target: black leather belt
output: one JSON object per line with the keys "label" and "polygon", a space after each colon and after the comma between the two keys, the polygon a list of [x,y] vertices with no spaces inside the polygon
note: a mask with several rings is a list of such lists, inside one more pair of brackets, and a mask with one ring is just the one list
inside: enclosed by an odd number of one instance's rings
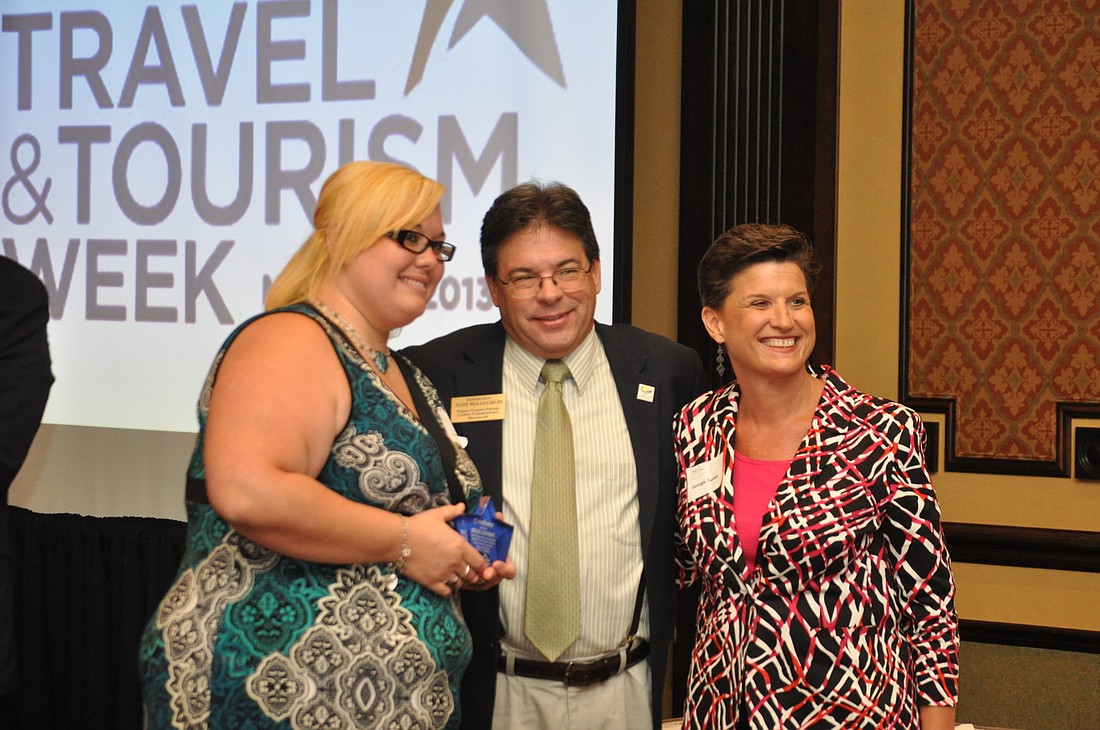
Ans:
{"label": "black leather belt", "polygon": [[[622,663],[622,654],[616,653],[600,659],[583,662],[546,662],[515,658],[513,668],[515,675],[532,678],[560,681],[567,686],[586,686],[602,682],[646,658],[650,649],[648,642],[639,639],[625,654],[625,664]],[[502,653],[498,659],[498,671],[507,672],[508,659]]]}

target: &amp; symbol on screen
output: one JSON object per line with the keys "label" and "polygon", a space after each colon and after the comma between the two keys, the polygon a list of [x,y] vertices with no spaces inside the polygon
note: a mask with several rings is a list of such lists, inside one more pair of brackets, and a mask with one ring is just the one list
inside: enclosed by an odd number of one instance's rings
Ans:
{"label": "&amp; symbol on screen", "polygon": [[[41,160],[41,150],[37,140],[32,134],[23,134],[15,139],[11,147],[10,154],[11,164],[15,174],[5,183],[2,192],[2,203],[5,216],[12,222],[18,224],[26,224],[41,214],[48,224],[53,222],[53,217],[46,205],[53,178],[46,178],[40,191],[34,184],[30,177],[38,167]],[[19,213],[13,210],[11,203],[13,189],[17,184],[22,186],[23,191],[28,196],[31,207],[26,213]],[[20,149],[26,145],[30,147],[32,154],[30,162],[25,166],[20,162]]]}

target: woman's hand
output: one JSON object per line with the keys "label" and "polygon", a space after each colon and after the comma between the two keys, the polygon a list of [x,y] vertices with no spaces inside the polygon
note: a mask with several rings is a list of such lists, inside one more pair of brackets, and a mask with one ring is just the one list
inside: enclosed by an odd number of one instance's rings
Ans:
{"label": "woman's hand", "polygon": [[946,706],[919,706],[920,726],[922,730],[952,730],[955,726],[955,708]]}
{"label": "woman's hand", "polygon": [[466,588],[470,590],[486,590],[499,584],[502,580],[515,578],[516,568],[510,557],[507,561],[495,561],[484,569],[481,574],[479,582],[472,582],[464,586]]}
{"label": "woman's hand", "polygon": [[465,512],[465,505],[457,504],[430,509],[408,518],[408,546],[411,552],[405,563],[404,575],[440,595],[447,596],[463,585],[478,585],[483,582],[485,573],[494,573],[479,552],[448,523]]}

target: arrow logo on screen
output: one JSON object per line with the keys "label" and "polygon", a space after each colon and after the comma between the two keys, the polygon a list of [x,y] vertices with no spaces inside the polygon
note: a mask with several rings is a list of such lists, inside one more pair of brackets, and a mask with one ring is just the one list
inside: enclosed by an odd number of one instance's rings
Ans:
{"label": "arrow logo on screen", "polygon": [[[510,38],[517,48],[539,69],[564,89],[566,82],[546,0],[529,0],[520,7],[512,0],[465,0],[460,10],[448,44],[449,51],[483,18],[489,18]],[[404,93],[408,95],[421,81],[433,46],[446,16],[453,4],[453,0],[428,0],[425,9]]]}

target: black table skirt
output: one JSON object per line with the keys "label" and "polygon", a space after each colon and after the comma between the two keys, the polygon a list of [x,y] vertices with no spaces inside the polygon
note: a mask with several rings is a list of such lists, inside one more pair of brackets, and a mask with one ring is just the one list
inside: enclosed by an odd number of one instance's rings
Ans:
{"label": "black table skirt", "polygon": [[75,728],[122,730],[142,727],[141,693],[137,669],[137,649],[141,631],[177,572],[184,545],[185,523],[171,520],[129,517],[98,518],[67,514],[41,514],[14,507],[9,508],[14,575],[16,644],[20,689],[0,707],[0,728],[38,729]]}

